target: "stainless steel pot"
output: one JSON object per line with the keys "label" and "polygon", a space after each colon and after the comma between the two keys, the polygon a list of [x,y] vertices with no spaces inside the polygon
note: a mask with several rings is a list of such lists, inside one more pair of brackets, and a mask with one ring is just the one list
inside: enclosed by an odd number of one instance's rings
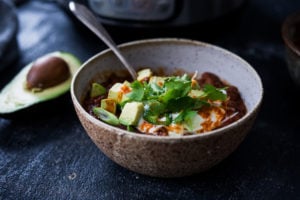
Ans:
{"label": "stainless steel pot", "polygon": [[121,25],[155,25],[161,24],[162,25],[185,25],[212,19],[219,17],[237,8],[242,4],[244,0],[88,0],[88,5],[92,11],[97,14],[102,22],[110,24]]}

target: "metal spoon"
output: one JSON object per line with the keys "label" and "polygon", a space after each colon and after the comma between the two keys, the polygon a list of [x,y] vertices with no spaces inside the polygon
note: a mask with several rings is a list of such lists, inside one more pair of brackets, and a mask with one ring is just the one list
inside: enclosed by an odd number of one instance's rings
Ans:
{"label": "metal spoon", "polygon": [[125,58],[121,53],[112,39],[105,29],[100,23],[98,19],[96,18],[94,14],[83,5],[70,1],[69,4],[69,8],[78,19],[82,22],[92,31],[111,49],[123,64],[127,69],[134,80],[138,77],[137,76],[136,72]]}

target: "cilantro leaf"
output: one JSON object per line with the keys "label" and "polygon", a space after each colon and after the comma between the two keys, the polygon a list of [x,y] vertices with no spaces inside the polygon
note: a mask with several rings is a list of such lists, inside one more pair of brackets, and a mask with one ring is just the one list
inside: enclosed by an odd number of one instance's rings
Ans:
{"label": "cilantro leaf", "polygon": [[164,117],[165,119],[165,121],[160,121],[161,124],[169,126],[167,125],[170,125],[172,123],[172,119],[170,114],[169,113],[165,113]]}
{"label": "cilantro leaf", "polygon": [[191,81],[191,77],[189,75],[185,74],[180,77],[180,78],[185,81]]}
{"label": "cilantro leaf", "polygon": [[164,91],[163,88],[162,88],[155,83],[151,83],[149,84],[144,86],[144,99],[157,99],[159,95],[160,96]]}
{"label": "cilantro leaf", "polygon": [[211,104],[206,101],[199,99],[192,99],[194,100],[192,109],[197,110],[198,110],[205,106],[211,106],[209,105]]}
{"label": "cilantro leaf", "polygon": [[152,115],[148,113],[144,113],[144,117],[143,115],[144,120],[145,120],[150,123],[153,124],[158,124],[158,116],[156,115]]}
{"label": "cilantro leaf", "polygon": [[185,112],[188,112],[184,110],[182,111],[173,119],[173,123],[178,124],[179,124],[184,121],[184,118]]}
{"label": "cilantro leaf", "polygon": [[169,100],[166,104],[166,110],[170,112],[178,112],[182,110],[196,110],[200,109],[204,106],[209,106],[211,105],[207,102],[203,100],[190,97],[191,96],[186,96],[178,98]]}
{"label": "cilantro leaf", "polygon": [[187,95],[191,89],[191,82],[190,80],[186,80],[186,78],[176,77],[171,77],[166,79],[163,87],[165,91],[160,97],[162,101],[163,102],[165,103],[172,99],[177,99],[175,98],[182,97],[187,96]]}
{"label": "cilantro leaf", "polygon": [[189,122],[193,120],[191,120],[197,113],[197,111],[191,110],[185,110],[181,111],[178,115],[173,121],[173,122],[177,124],[180,123],[185,122]]}
{"label": "cilantro leaf", "polygon": [[223,101],[226,100],[227,96],[227,95],[222,92],[222,89],[219,89],[213,86],[214,85],[207,84],[205,85],[204,86],[203,90],[206,94],[206,98],[212,100],[212,101],[219,100]]}
{"label": "cilantro leaf", "polygon": [[166,103],[166,107],[167,111],[172,112],[178,112],[185,109],[192,109],[194,106],[194,102],[196,101],[192,98],[188,96],[184,96],[179,98],[171,99]]}
{"label": "cilantro leaf", "polygon": [[130,99],[128,100],[135,101],[141,101],[143,99],[144,93],[144,88],[142,84],[138,81],[134,81],[134,82],[130,84],[130,86],[132,89],[130,93],[126,94],[126,96]]}
{"label": "cilantro leaf", "polygon": [[195,116],[196,114],[197,116],[197,111],[187,111],[186,113],[185,111],[184,117],[184,121],[187,127],[192,127],[193,125],[193,120]]}
{"label": "cilantro leaf", "polygon": [[148,100],[143,102],[144,106],[144,112],[143,116],[145,120],[151,123],[152,123],[156,124],[161,114],[165,112],[165,105],[160,102],[156,100]]}

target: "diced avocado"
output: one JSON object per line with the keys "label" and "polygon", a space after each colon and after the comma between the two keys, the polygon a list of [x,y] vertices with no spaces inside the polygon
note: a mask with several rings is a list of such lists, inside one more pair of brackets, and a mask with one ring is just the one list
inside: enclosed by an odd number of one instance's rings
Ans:
{"label": "diced avocado", "polygon": [[151,76],[149,82],[149,84],[155,83],[159,86],[162,87],[164,84],[164,82],[167,77],[153,76]]}
{"label": "diced avocado", "polygon": [[101,102],[101,108],[102,108],[114,114],[116,113],[116,111],[117,105],[115,100],[111,99],[102,99]]}
{"label": "diced avocado", "polygon": [[189,115],[185,116],[183,126],[184,124],[184,127],[190,131],[195,131],[201,129],[202,127],[201,123],[203,122],[203,118],[195,112],[191,112]]}
{"label": "diced avocado", "polygon": [[123,103],[130,99],[126,94],[123,94],[121,99],[119,103],[122,105],[122,103]]}
{"label": "diced avocado", "polygon": [[137,75],[137,80],[142,82],[143,81],[148,80],[152,75],[152,71],[149,69],[144,69],[137,72],[138,77]]}
{"label": "diced avocado", "polygon": [[126,87],[130,88],[130,84],[132,84],[128,81],[126,80],[123,82],[123,86],[128,86]]}
{"label": "diced avocado", "polygon": [[119,125],[119,119],[113,114],[100,107],[94,107],[93,110],[94,114],[100,119],[105,122],[112,125]]}
{"label": "diced avocado", "polygon": [[115,83],[111,88],[108,93],[108,98],[111,99],[115,100],[117,103],[121,103],[126,101],[129,98],[125,95],[129,93],[130,93],[131,89],[130,86],[130,82],[126,81],[123,83]]}
{"label": "diced avocado", "polygon": [[123,109],[119,118],[120,123],[127,126],[132,125],[134,126],[137,125],[138,122],[143,113],[144,108],[143,103],[139,102],[130,102],[126,103]]}
{"label": "diced avocado", "polygon": [[128,100],[129,98],[128,96],[127,98],[127,93],[128,95],[131,91],[132,90],[130,86],[131,83],[127,81],[124,81],[123,86],[122,84],[121,90],[122,96],[119,102],[120,103],[122,103]]}
{"label": "diced avocado", "polygon": [[[21,71],[1,90],[0,95],[0,114],[7,115],[19,112],[23,110],[29,111],[31,106],[33,106],[39,103],[48,101],[56,98],[66,93],[70,89],[71,81],[73,76],[80,67],[81,63],[74,55],[66,52],[58,52],[53,52],[40,57],[36,60],[23,67]],[[34,89],[27,89],[28,81],[27,76],[34,65],[39,60],[46,60],[51,57],[55,57],[64,60],[69,68],[70,75],[67,79],[60,83],[54,85],[50,87],[44,88],[38,91]],[[53,63],[44,62],[45,65],[49,64],[53,66]]]}
{"label": "diced avocado", "polygon": [[100,84],[98,83],[93,83],[92,86],[90,93],[90,96],[91,98],[96,97],[102,95],[106,93],[106,88]]}
{"label": "diced avocado", "polygon": [[123,84],[121,83],[115,83],[109,90],[108,94],[108,98],[111,99],[115,100],[116,102],[120,102],[122,98],[122,93],[121,89]]}
{"label": "diced avocado", "polygon": [[188,96],[189,96],[193,98],[200,98],[204,96],[202,95],[206,94],[201,90],[196,90],[192,89],[189,93]]}

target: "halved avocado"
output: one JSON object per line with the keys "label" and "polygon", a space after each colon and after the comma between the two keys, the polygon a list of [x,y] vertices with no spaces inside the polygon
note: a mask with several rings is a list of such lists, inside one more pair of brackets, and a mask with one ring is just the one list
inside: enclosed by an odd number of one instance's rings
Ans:
{"label": "halved avocado", "polygon": [[75,73],[81,65],[81,63],[78,58],[71,54],[66,52],[61,52],[57,51],[45,55],[39,58],[46,58],[55,56],[64,60],[69,67],[70,75],[66,80],[55,85],[50,87],[44,88],[39,91],[32,90],[27,88],[27,76],[34,63],[32,62],[25,66],[8,84],[4,87],[0,93],[0,115],[4,115],[17,112],[36,104],[56,98],[69,91],[72,78]]}

